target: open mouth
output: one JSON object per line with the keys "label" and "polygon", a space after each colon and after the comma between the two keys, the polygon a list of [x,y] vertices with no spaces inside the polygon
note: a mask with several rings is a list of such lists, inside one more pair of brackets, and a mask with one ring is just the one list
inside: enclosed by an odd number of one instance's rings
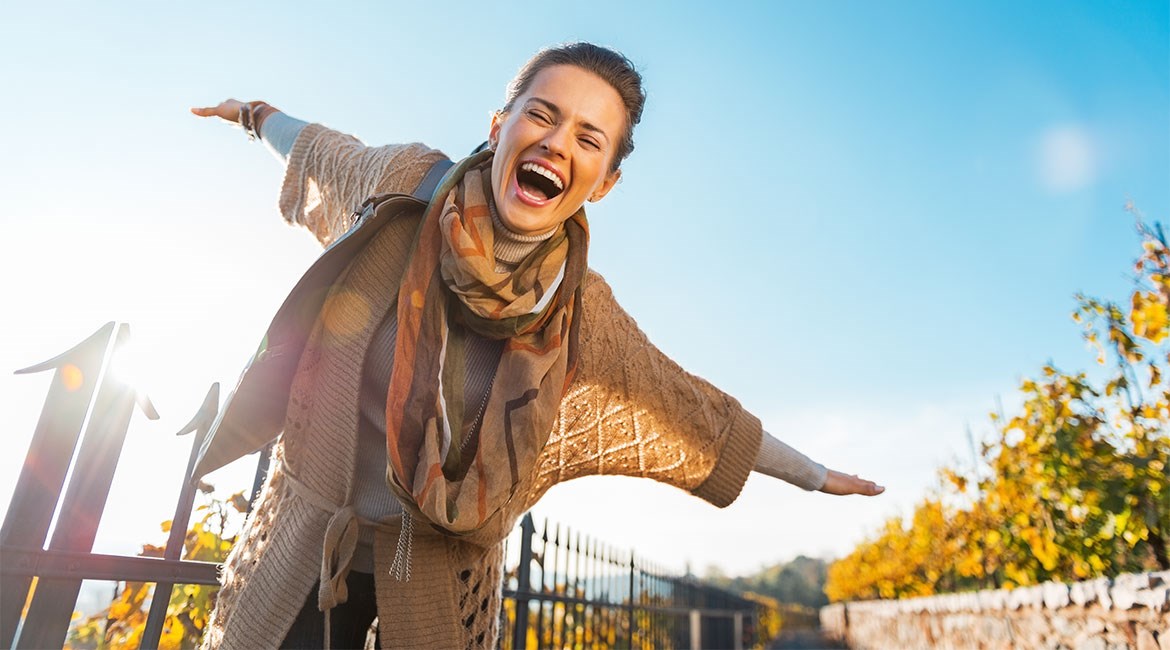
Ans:
{"label": "open mouth", "polygon": [[516,178],[518,189],[534,201],[543,202],[553,199],[563,191],[563,182],[554,172],[534,162],[522,163],[516,173]]}

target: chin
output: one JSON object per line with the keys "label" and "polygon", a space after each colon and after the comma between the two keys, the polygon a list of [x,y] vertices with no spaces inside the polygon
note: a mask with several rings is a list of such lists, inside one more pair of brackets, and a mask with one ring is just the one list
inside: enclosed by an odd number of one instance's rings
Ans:
{"label": "chin", "polygon": [[529,211],[524,205],[514,206],[506,205],[497,205],[498,215],[502,224],[509,230],[515,233],[528,236],[543,234],[556,228],[560,222],[546,215],[540,215],[524,214]]}

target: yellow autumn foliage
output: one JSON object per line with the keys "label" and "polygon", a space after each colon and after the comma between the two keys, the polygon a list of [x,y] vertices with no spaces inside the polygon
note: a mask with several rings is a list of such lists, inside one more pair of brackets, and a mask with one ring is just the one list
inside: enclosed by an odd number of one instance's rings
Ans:
{"label": "yellow autumn foliage", "polygon": [[1170,568],[1170,388],[1164,380],[1170,356],[1166,346],[1170,300],[1170,251],[1159,224],[1149,228],[1135,211],[1143,246],[1134,266],[1138,280],[1126,311],[1115,303],[1079,295],[1074,318],[1084,329],[1084,337],[1109,373],[1100,387],[1090,382],[1085,373],[1068,374],[1049,364],[1042,368],[1039,377],[1021,381],[1022,409],[1011,417],[993,413],[994,435],[980,445],[976,464],[967,468],[942,468],[937,489],[916,506],[910,519],[891,518],[876,534],[829,567],[826,593],[832,601],[880,598],[901,598],[944,592],[1029,585],[1051,580],[1071,581],[1124,572]]}
{"label": "yellow autumn foliage", "polygon": [[[120,584],[118,594],[107,608],[84,619],[76,612],[65,645],[65,650],[133,650],[140,646],[149,612],[150,600],[159,595],[152,593],[154,585],[150,583],[126,582]],[[239,519],[247,509],[247,500],[238,492],[224,501],[213,499],[195,510],[204,514],[190,528],[184,541],[183,559],[222,563],[236,539],[228,531],[238,527]],[[176,585],[168,596],[168,609],[159,642],[159,650],[195,650],[198,646],[215,601],[218,586],[202,585]],[[140,556],[161,557],[164,548],[145,543]],[[172,523],[168,520],[161,524],[162,532],[169,532]],[[208,493],[214,488],[204,485],[200,489]]]}

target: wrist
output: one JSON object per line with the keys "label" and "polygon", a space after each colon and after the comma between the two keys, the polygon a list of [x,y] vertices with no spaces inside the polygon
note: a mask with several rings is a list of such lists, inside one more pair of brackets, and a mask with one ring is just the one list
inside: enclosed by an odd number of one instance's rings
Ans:
{"label": "wrist", "polygon": [[825,474],[825,478],[821,486],[817,490],[817,491],[829,494],[838,494],[842,487],[840,484],[841,475],[839,473],[832,470],[826,470]]}
{"label": "wrist", "polygon": [[253,123],[255,131],[259,133],[263,123],[270,115],[279,111],[279,109],[265,103],[260,102],[253,110],[252,115]]}
{"label": "wrist", "polygon": [[244,130],[250,140],[259,139],[260,135],[260,126],[264,118],[277,110],[261,100],[243,103],[240,108],[237,121]]}

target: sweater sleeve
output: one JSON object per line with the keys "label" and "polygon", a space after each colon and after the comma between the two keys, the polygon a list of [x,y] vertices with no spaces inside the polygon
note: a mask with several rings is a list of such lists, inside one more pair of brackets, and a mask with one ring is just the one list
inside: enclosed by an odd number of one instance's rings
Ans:
{"label": "sweater sleeve", "polygon": [[756,461],[755,471],[786,481],[807,491],[819,490],[825,483],[827,476],[827,469],[819,463],[815,462],[800,452],[774,437],[765,431],[759,454]]}
{"label": "sweater sleeve", "polygon": [[288,115],[280,111],[276,111],[263,120],[260,130],[261,139],[267,148],[282,162],[286,162],[296,139],[300,132],[308,123]]}
{"label": "sweater sleeve", "polygon": [[687,490],[721,508],[736,499],[757,459],[763,431],[758,419],[745,411],[737,401],[702,379],[685,371],[652,344],[630,316],[614,300],[611,289],[599,275],[591,272],[586,282],[578,368],[548,443],[556,446],[546,465],[538,470],[540,481],[547,485],[586,475],[615,474],[649,478]]}
{"label": "sweater sleeve", "polygon": [[435,162],[445,157],[443,153],[418,144],[367,146],[355,137],[315,123],[303,126],[296,135],[289,154],[279,200],[279,210],[287,222],[307,228],[325,247],[346,231],[353,223],[353,213],[367,197],[381,192],[411,192]]}

